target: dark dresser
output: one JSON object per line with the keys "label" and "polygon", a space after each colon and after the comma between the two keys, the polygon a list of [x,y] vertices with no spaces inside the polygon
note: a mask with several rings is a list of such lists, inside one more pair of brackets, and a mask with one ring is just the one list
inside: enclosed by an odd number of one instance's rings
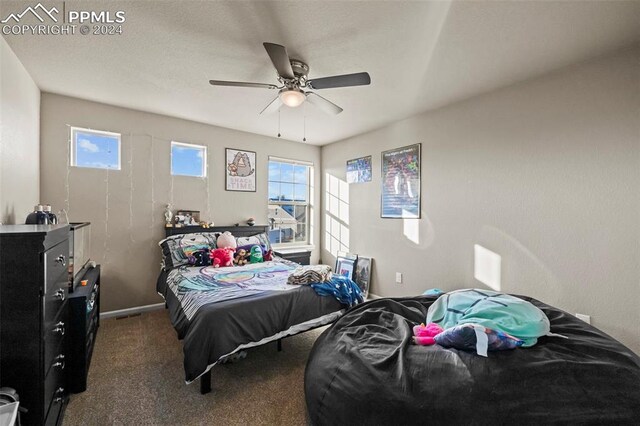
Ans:
{"label": "dark dresser", "polygon": [[285,250],[281,250],[275,249],[274,254],[284,259],[297,263],[301,265],[310,265],[310,259],[311,251],[306,249],[298,250],[290,250],[292,249]]}
{"label": "dark dresser", "polygon": [[76,393],[85,391],[87,387],[87,378],[100,319],[99,315],[100,307],[100,274],[101,268],[99,264],[94,268],[88,268],[85,273],[80,276],[80,282],[73,292],[69,297],[69,313],[70,327],[68,335],[67,374],[67,387],[69,392]]}
{"label": "dark dresser", "polygon": [[0,229],[0,385],[16,389],[22,406],[29,411],[22,415],[22,425],[56,425],[62,423],[63,414],[68,398],[65,383],[66,352],[65,335],[68,325],[67,295],[69,278],[67,263],[69,255],[69,225],[2,225]]}

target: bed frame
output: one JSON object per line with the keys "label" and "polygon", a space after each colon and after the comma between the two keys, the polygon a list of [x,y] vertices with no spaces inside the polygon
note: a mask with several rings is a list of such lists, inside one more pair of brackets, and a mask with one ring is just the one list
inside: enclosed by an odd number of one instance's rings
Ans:
{"label": "bed frame", "polygon": [[[241,226],[235,225],[233,226],[217,226],[206,228],[199,226],[189,226],[165,228],[165,236],[167,237],[180,234],[216,232],[220,233],[228,231],[237,237],[247,237],[263,233],[267,233],[269,230],[269,226],[265,225],[247,226]],[[201,394],[205,394],[211,392],[211,370],[209,370],[200,377],[200,390]],[[277,350],[282,351],[281,339],[277,339]]]}

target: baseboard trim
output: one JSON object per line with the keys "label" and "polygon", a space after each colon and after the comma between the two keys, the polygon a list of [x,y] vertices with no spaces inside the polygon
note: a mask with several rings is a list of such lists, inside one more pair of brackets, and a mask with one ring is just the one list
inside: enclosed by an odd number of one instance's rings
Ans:
{"label": "baseboard trim", "polygon": [[100,316],[101,319],[105,319],[115,317],[126,316],[145,312],[158,310],[164,308],[165,304],[162,303],[155,304],[135,307],[118,310],[110,311],[101,313]]}
{"label": "baseboard trim", "polygon": [[383,298],[381,296],[371,293],[369,293],[367,297],[367,300],[379,299]]}

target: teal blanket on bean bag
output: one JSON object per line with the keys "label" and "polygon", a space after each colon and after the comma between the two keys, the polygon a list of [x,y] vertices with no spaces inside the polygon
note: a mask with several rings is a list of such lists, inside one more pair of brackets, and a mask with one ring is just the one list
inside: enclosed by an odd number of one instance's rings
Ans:
{"label": "teal blanket on bean bag", "polygon": [[542,311],[531,303],[513,296],[489,290],[465,289],[446,293],[437,299],[428,309],[426,324],[435,323],[446,329],[461,324],[478,324],[496,330],[500,330],[524,341],[523,347],[534,346],[539,337],[546,335],[550,332],[550,324],[548,319]]}

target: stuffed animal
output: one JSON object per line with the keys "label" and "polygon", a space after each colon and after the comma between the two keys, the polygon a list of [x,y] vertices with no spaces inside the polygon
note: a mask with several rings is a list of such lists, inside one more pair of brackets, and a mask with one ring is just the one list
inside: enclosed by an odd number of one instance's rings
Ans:
{"label": "stuffed animal", "polygon": [[424,323],[413,327],[413,332],[414,336],[413,339],[416,344],[423,345],[432,345],[436,343],[434,337],[444,331],[442,327],[437,324],[433,323],[426,325],[426,327]]}
{"label": "stuffed animal", "polygon": [[210,256],[210,250],[197,250],[187,257],[189,265],[196,266],[207,266],[211,265],[212,260]]}
{"label": "stuffed animal", "polygon": [[[263,258],[266,256],[268,251],[266,245],[262,244],[244,244],[246,245],[241,245],[237,247],[237,251],[241,249],[244,249],[249,254],[253,246],[258,246],[260,247],[262,252]],[[264,259],[265,261],[268,259]]]}
{"label": "stuffed animal", "polygon": [[273,259],[273,252],[270,248],[263,256],[263,260],[266,262],[268,261],[272,261]]}
{"label": "stuffed animal", "polygon": [[233,257],[235,250],[226,246],[225,248],[219,248],[211,250],[210,256],[212,261],[212,264],[215,268],[233,266],[233,261],[234,257]]}
{"label": "stuffed animal", "polygon": [[261,247],[259,245],[255,245],[251,247],[250,254],[250,263],[259,263],[263,262],[263,256]]}
{"label": "stuffed animal", "polygon": [[235,250],[237,247],[237,243],[236,239],[230,232],[226,231],[219,236],[218,235],[217,242],[216,241],[217,248],[231,248]]}
{"label": "stuffed animal", "polygon": [[238,249],[234,259],[234,263],[239,266],[242,266],[248,263],[248,253],[245,249],[241,248],[239,249]]}

